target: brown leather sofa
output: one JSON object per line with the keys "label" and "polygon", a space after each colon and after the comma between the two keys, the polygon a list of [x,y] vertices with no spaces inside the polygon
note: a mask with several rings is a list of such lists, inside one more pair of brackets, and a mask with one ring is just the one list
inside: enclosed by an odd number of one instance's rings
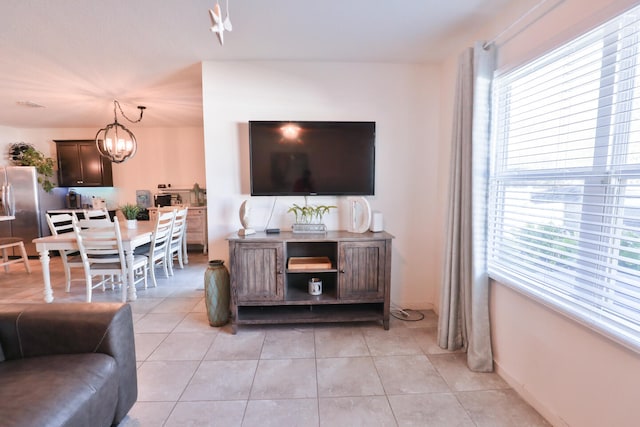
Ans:
{"label": "brown leather sofa", "polygon": [[0,305],[0,425],[7,427],[51,426],[80,427],[117,425],[126,415],[137,399],[137,385],[135,351],[131,307],[127,304],[103,303],[67,303],[61,304]]}

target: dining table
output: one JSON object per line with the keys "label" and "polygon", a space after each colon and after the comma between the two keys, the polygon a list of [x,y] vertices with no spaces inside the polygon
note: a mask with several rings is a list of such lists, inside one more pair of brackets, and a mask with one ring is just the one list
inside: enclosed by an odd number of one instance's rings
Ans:
{"label": "dining table", "polygon": [[[134,279],[134,269],[132,268],[134,257],[134,250],[138,247],[150,242],[154,231],[155,222],[150,221],[137,221],[136,228],[128,228],[126,222],[120,223],[121,237],[127,265],[127,291],[123,290],[122,297],[124,303],[127,299],[130,301],[136,301],[137,297]],[[63,234],[54,235],[32,239],[37,251],[39,252],[44,282],[44,301],[50,303],[54,301],[53,291],[51,286],[50,267],[50,251],[55,250],[69,250],[78,249],[75,233],[61,233]]]}

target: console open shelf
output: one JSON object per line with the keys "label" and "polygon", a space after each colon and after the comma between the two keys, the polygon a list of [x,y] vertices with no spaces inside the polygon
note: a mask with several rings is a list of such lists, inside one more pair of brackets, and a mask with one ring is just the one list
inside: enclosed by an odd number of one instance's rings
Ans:
{"label": "console open shelf", "polygon": [[277,324],[300,323],[325,323],[348,322],[377,321],[381,319],[381,313],[384,309],[383,303],[373,303],[369,304],[302,305],[272,306],[242,306],[238,308],[236,324]]}
{"label": "console open shelf", "polygon": [[327,256],[322,256],[320,257],[290,257],[287,262],[288,272],[297,272],[318,271],[322,271],[332,269],[333,265],[329,257]]}

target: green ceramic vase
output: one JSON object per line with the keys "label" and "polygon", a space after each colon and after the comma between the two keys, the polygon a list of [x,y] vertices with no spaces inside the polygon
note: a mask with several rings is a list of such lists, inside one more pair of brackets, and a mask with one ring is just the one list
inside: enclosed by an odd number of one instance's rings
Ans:
{"label": "green ceramic vase", "polygon": [[205,302],[210,325],[216,327],[225,325],[229,321],[230,301],[230,288],[229,273],[222,260],[211,260],[204,276],[205,286]]}

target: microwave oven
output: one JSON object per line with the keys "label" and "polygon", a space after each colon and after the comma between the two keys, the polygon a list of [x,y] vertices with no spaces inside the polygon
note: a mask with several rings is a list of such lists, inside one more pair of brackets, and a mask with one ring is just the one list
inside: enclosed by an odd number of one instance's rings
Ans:
{"label": "microwave oven", "polygon": [[171,206],[171,198],[172,200],[171,194],[156,194],[154,197],[154,203],[155,207]]}

